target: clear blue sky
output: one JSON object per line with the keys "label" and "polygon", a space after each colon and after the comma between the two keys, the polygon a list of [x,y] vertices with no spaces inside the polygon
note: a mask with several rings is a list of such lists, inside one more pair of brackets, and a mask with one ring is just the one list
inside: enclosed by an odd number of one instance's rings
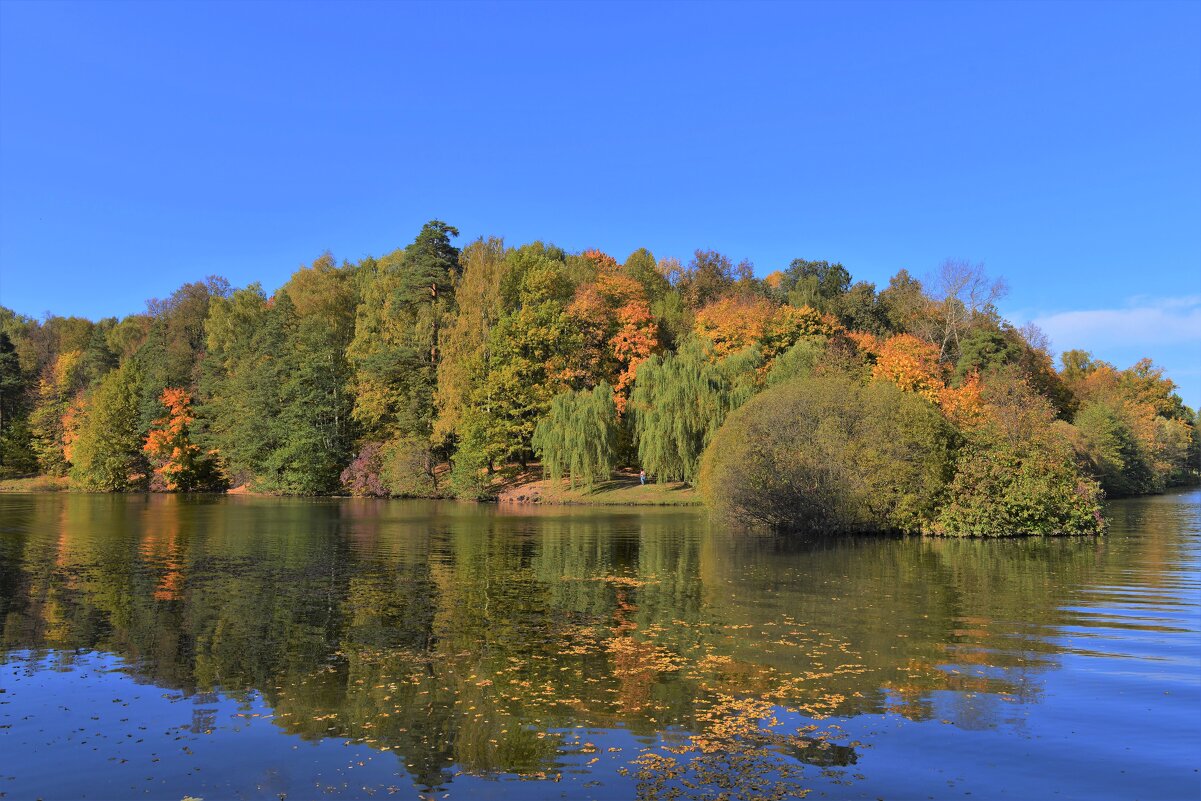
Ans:
{"label": "clear blue sky", "polygon": [[469,238],[496,233],[514,244],[541,238],[573,250],[597,246],[621,258],[637,246],[684,259],[698,246],[752,260],[761,276],[797,257],[842,261],[857,278],[883,283],[901,267],[922,276],[950,256],[980,262],[1013,286],[1002,308],[1017,321],[1040,320],[1059,349],[1084,345],[1123,366],[1145,353],[1167,367],[1192,406],[1201,401],[1201,3],[580,4],[20,3],[0,2],[0,303],[27,314],[124,315],[208,273],[274,287],[325,250],[350,260],[402,246],[430,217],[447,220]]}

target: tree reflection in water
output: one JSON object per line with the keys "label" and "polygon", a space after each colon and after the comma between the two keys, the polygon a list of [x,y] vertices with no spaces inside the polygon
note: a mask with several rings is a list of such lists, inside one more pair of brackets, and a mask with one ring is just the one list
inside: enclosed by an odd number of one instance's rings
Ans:
{"label": "tree reflection in water", "polygon": [[[717,530],[697,511],[499,508],[448,503],[224,497],[33,495],[6,506],[7,531],[0,541],[0,616],[5,650],[54,654],[69,664],[73,651],[118,654],[139,677],[187,693],[260,694],[282,729],[309,739],[348,738],[394,754],[418,787],[447,787],[457,774],[555,779],[566,769],[617,759],[645,798],[724,790],[744,799],[800,793],[802,763],[843,772],[857,761],[857,748],[827,719],[888,712],[919,721],[945,715],[948,697],[961,727],[1021,725],[1013,706],[1038,701],[1043,671],[1056,665],[1059,652],[1046,632],[1063,621],[1073,588],[1087,585],[1114,550],[1135,541],[1025,540],[987,542],[867,538],[785,542]],[[597,744],[578,734],[582,730],[625,730],[637,738],[638,749]],[[218,723],[200,711],[193,727],[212,729]]]}

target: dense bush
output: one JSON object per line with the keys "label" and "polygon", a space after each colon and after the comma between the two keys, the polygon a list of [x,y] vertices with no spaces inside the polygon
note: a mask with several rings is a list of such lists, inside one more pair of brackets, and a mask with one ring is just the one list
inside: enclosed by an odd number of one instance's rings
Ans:
{"label": "dense bush", "polygon": [[341,473],[340,480],[342,488],[354,496],[383,497],[388,494],[381,477],[382,469],[381,451],[384,443],[368,442],[363,444],[358,453],[352,461]]}
{"label": "dense bush", "polygon": [[1097,534],[1104,528],[1100,511],[1100,490],[1096,482],[1081,476],[1074,463],[1070,447],[1051,445],[1016,447],[1004,441],[970,445],[959,458],[957,470],[947,492],[948,502],[941,511],[933,531],[940,534],[974,536],[1053,535]]}
{"label": "dense bush", "polygon": [[428,441],[417,437],[400,437],[385,444],[380,450],[381,482],[389,495],[400,497],[433,498],[441,496]]}
{"label": "dense bush", "polygon": [[1063,535],[1100,533],[1104,527],[1100,504],[1101,490],[1097,482],[1084,475],[1076,463],[1067,424],[1057,421],[1053,404],[1020,375],[999,373],[984,386],[984,421],[968,432],[968,440],[959,457],[955,475],[946,492],[947,499],[932,530],[946,535],[1007,536],[1023,534]]}
{"label": "dense bush", "polygon": [[949,477],[953,432],[932,403],[883,381],[864,385],[842,374],[826,374],[793,381],[768,389],[731,414],[706,451],[702,464],[700,485],[707,499],[720,510],[740,521],[809,532],[918,531],[933,516],[941,489]]}

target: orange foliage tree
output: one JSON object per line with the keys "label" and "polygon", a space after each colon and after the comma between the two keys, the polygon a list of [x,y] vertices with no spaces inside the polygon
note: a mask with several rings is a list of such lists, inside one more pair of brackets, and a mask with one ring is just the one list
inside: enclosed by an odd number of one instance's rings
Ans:
{"label": "orange foliage tree", "polygon": [[727,296],[705,306],[696,314],[695,331],[713,343],[712,354],[719,359],[753,345],[758,345],[767,363],[806,336],[831,336],[842,331],[842,327],[832,315],[822,313],[810,307],[778,306],[763,297]]}
{"label": "orange foliage tree", "polygon": [[712,353],[717,359],[737,352],[761,340],[769,322],[777,309],[767,298],[727,296],[708,304],[697,312],[695,319],[695,332],[712,342]]}
{"label": "orange foliage tree", "polygon": [[79,428],[87,408],[86,398],[82,395],[75,398],[66,409],[60,420],[62,433],[62,454],[67,463],[74,461],[74,450],[75,442],[78,438]]}
{"label": "orange foliage tree", "polygon": [[891,381],[903,390],[921,395],[938,404],[941,392],[946,388],[944,377],[945,368],[939,359],[939,348],[931,343],[909,334],[898,334],[880,344],[872,374],[873,378]]}
{"label": "orange foliage tree", "polygon": [[586,372],[601,379],[610,381],[614,388],[614,401],[620,414],[625,411],[638,367],[659,347],[658,328],[642,283],[625,273],[617,261],[600,251],[592,250],[582,254],[596,264],[596,281],[580,286],[568,311],[578,322],[585,338],[584,360]]}
{"label": "orange foliage tree", "polygon": [[214,459],[215,453],[202,454],[200,447],[190,440],[190,426],[194,419],[191,410],[191,400],[186,389],[167,387],[162,394],[159,401],[167,408],[167,415],[154,422],[142,449],[151,461],[157,481],[161,481],[161,488],[170,491],[186,491],[216,488],[222,484]]}

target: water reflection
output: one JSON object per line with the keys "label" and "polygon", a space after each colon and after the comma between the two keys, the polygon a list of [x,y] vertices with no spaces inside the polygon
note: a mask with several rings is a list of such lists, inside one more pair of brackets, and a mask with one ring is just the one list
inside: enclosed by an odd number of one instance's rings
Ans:
{"label": "water reflection", "polygon": [[[795,542],[750,538],[714,528],[700,512],[496,508],[448,503],[217,497],[67,495],[0,497],[0,614],[4,650],[30,669],[65,668],[98,652],[119,656],[122,671],[194,699],[193,734],[218,730],[222,697],[242,700],[289,734],[314,742],[343,737],[396,757],[416,787],[445,789],[469,776],[561,779],[564,772],[610,771],[647,799],[694,781],[756,798],[796,790],[799,764],[818,766],[837,782],[851,776],[863,746],[825,723],[879,714],[911,721],[951,721],[962,731],[1024,730],[1023,706],[1040,703],[1047,679],[1069,657],[1175,660],[1181,683],[1198,663],[1196,495],[1115,506],[1113,536],[1097,540],[950,541],[911,539],[847,539]],[[611,732],[593,743],[580,731]]]}

